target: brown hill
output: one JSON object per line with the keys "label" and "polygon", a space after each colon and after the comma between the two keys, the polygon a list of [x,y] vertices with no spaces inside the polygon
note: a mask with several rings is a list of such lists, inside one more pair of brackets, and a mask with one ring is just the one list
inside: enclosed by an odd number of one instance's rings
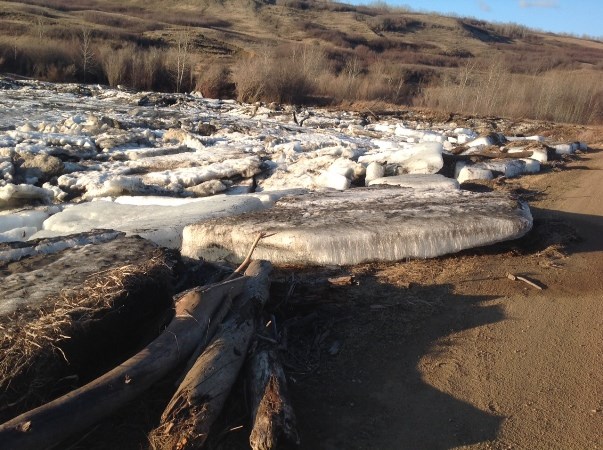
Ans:
{"label": "brown hill", "polygon": [[383,6],[367,7],[312,0],[200,0],[170,1],[30,0],[16,2],[0,1],[0,71],[56,81],[98,82],[144,89],[189,91],[195,88],[208,96],[236,96],[239,100],[334,104],[372,101],[423,106],[477,114],[518,116],[572,122],[599,122],[603,121],[603,42],[536,31],[514,24],[493,24],[469,18],[439,16]]}

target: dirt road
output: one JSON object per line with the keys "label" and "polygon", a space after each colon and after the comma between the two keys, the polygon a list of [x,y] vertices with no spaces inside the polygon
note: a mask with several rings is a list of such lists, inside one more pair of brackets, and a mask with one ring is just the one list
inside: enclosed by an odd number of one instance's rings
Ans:
{"label": "dirt road", "polygon": [[[595,151],[568,165],[564,171],[524,178],[524,187],[546,193],[531,204],[536,221],[535,230],[519,244],[426,262],[422,261],[354,269],[360,282],[352,314],[346,314],[341,306],[341,325],[333,325],[333,339],[343,342],[342,351],[335,357],[326,356],[319,372],[293,386],[305,449],[348,449],[599,449],[603,448],[603,234],[603,153]],[[507,272],[524,275],[545,287],[542,292],[505,276]],[[573,227],[582,240],[566,245],[563,252],[548,244],[558,238],[567,241]],[[346,298],[354,298],[352,288]]]}

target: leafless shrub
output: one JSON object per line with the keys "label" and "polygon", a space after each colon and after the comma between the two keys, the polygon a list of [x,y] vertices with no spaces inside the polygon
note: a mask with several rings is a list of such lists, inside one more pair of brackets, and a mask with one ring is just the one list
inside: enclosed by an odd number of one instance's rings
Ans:
{"label": "leafless shrub", "polygon": [[329,71],[327,59],[324,53],[319,47],[309,46],[295,46],[287,49],[264,49],[260,55],[255,55],[243,59],[234,64],[233,68],[232,77],[237,89],[237,98],[241,101],[253,102],[259,100],[298,103],[306,102],[307,97],[316,93],[318,81],[322,74]]}
{"label": "leafless shrub", "polygon": [[120,84],[125,84],[129,82],[128,75],[131,71],[131,66],[134,53],[134,47],[130,45],[116,49],[109,45],[105,45],[100,51],[101,64],[106,78],[109,85],[114,87]]}
{"label": "leafless shrub", "polygon": [[75,63],[77,59],[77,47],[71,42],[57,41],[50,38],[40,42],[37,37],[31,36],[0,38],[0,70],[21,74],[47,80],[59,81],[58,77],[61,73],[64,77],[61,81],[69,81],[74,79],[75,71]]}
{"label": "leafless shrub", "polygon": [[201,93],[205,98],[224,98],[232,95],[234,91],[234,85],[230,78],[230,70],[224,65],[218,62],[213,62],[202,68],[196,83],[195,90]]}
{"label": "leafless shrub", "polygon": [[100,47],[100,61],[106,80],[110,86],[123,85],[142,90],[174,90],[174,82],[167,64],[169,57],[165,51],[157,48],[141,48],[129,43],[119,48],[108,46]]}

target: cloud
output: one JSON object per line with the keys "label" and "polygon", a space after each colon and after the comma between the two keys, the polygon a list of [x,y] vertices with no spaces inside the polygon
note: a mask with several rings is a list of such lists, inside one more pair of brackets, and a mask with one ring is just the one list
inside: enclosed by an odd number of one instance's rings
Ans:
{"label": "cloud", "polygon": [[491,8],[489,4],[484,0],[479,0],[478,2],[480,10],[486,12],[491,12]]}
{"label": "cloud", "polygon": [[558,7],[558,0],[520,0],[518,5],[522,8],[554,8]]}

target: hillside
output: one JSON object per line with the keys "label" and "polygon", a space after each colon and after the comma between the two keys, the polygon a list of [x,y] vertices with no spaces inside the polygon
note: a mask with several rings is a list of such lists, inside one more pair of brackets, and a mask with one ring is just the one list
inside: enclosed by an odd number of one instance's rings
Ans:
{"label": "hillside", "polygon": [[295,0],[261,1],[242,0],[166,1],[29,0],[20,2],[0,1],[0,71],[55,81],[87,81],[145,89],[188,91],[195,89],[210,97],[235,97],[243,101],[266,101],[333,104],[380,101],[387,103],[430,107],[472,114],[499,115],[582,123],[600,123],[603,119],[603,42],[534,31],[515,24],[493,24],[468,18],[439,16],[385,7],[366,7],[327,2]]}

